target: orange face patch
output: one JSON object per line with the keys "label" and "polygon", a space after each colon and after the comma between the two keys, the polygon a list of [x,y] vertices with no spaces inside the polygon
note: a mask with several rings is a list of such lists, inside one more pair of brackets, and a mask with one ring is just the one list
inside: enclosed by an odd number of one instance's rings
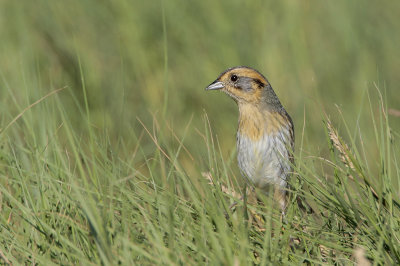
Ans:
{"label": "orange face patch", "polygon": [[217,80],[223,82],[224,86],[222,90],[233,98],[237,102],[243,101],[251,103],[256,104],[261,100],[262,93],[262,89],[269,84],[265,77],[257,71],[253,69],[246,67],[235,67],[237,68],[230,69],[220,75]]}
{"label": "orange face patch", "polygon": [[253,91],[249,92],[237,89],[237,88],[230,86],[225,87],[224,90],[230,95],[238,101],[243,100],[250,103],[256,104],[261,100],[262,92],[261,90],[257,90],[256,87],[255,83],[254,86],[255,87]]}

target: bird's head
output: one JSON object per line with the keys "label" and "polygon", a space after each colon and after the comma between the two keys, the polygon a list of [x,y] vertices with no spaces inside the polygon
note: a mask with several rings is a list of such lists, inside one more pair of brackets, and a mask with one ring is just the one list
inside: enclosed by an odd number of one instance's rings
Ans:
{"label": "bird's head", "polygon": [[256,70],[248,67],[241,66],[239,67],[235,67],[228,69],[219,75],[220,76],[205,89],[208,90],[220,90],[226,93],[231,97],[239,104],[267,105],[279,107],[282,106],[268,81],[263,75]]}

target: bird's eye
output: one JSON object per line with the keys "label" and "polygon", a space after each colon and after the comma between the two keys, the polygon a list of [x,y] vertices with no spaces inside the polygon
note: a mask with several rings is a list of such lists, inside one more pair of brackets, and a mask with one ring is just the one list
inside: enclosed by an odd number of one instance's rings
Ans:
{"label": "bird's eye", "polygon": [[233,74],[231,77],[231,81],[235,82],[236,80],[237,82],[238,76],[234,74]]}

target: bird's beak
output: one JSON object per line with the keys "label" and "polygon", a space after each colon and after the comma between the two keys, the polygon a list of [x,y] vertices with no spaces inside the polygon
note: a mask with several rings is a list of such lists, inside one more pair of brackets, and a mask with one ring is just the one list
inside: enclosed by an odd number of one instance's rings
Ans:
{"label": "bird's beak", "polygon": [[224,88],[224,86],[223,82],[217,81],[215,81],[212,83],[207,87],[206,88],[205,90],[218,90]]}

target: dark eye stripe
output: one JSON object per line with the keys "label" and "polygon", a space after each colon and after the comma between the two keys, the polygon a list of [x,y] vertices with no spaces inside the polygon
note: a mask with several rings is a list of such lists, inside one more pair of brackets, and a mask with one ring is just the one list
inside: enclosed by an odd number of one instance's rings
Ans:
{"label": "dark eye stripe", "polygon": [[261,88],[265,86],[265,84],[259,79],[254,79],[254,82]]}

